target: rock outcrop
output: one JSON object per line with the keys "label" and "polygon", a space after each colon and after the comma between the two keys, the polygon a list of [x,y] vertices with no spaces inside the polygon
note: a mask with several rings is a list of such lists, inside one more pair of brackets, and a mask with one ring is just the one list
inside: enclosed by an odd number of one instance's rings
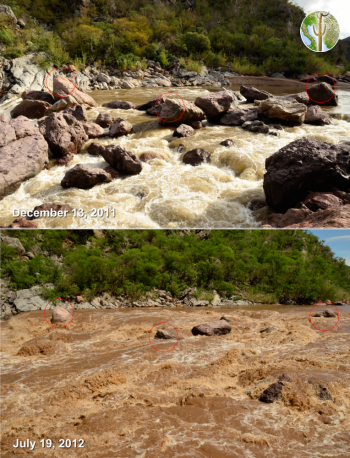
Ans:
{"label": "rock outcrop", "polygon": [[88,139],[88,137],[85,132],[83,124],[76,120],[76,118],[69,114],[65,113],[53,113],[45,118],[39,128],[41,134],[43,135],[49,146],[51,151],[59,158],[58,165],[64,165],[71,161],[73,157],[73,155],[78,153],[81,147]]}
{"label": "rock outcrop", "polygon": [[225,335],[231,332],[231,327],[227,321],[223,320],[219,320],[217,321],[211,322],[199,325],[193,327],[191,331],[194,336],[199,335],[212,336],[216,336]]}
{"label": "rock outcrop", "polygon": [[48,145],[44,138],[40,133],[38,128],[26,118],[22,116],[10,121],[8,117],[2,116],[0,123],[0,155],[0,199],[16,191],[20,186],[22,182],[35,176],[48,166]]}
{"label": "rock outcrop", "polygon": [[77,164],[71,169],[67,171],[64,177],[61,182],[61,187],[66,188],[75,187],[81,189],[87,189],[91,188],[97,184],[101,183],[112,182],[112,176],[107,172],[103,169],[95,168],[86,166],[81,164]]}
{"label": "rock outcrop", "polygon": [[343,192],[350,188],[350,142],[341,143],[336,145],[303,138],[290,143],[266,159],[266,172],[263,185],[266,197],[266,201],[269,206],[278,211],[285,211],[304,200],[309,191],[330,191],[336,187]]}

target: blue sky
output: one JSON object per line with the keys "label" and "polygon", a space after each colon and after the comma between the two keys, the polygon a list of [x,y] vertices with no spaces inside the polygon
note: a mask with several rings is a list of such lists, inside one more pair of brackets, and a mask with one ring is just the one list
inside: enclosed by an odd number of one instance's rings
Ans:
{"label": "blue sky", "polygon": [[308,231],[317,236],[320,240],[324,240],[326,245],[328,245],[336,255],[338,257],[343,257],[346,261],[347,265],[350,265],[350,229],[325,229],[313,230],[311,229]]}

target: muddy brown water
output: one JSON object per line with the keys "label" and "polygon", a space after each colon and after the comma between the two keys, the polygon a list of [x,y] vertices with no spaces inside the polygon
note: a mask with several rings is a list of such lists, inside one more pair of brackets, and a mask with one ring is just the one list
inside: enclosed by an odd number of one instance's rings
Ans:
{"label": "muddy brown water", "polygon": [[[76,311],[74,321],[65,329],[54,329],[45,322],[42,311],[18,315],[1,324],[2,404],[2,458],[27,456],[44,457],[124,458],[129,457],[156,458],[242,458],[322,458],[327,457],[350,458],[350,306],[339,307],[340,319],[338,326],[330,332],[317,332],[308,321],[310,306],[263,306],[206,308],[158,308]],[[191,328],[198,324],[219,319],[223,314],[231,321],[232,331],[229,335],[212,337],[192,336]],[[258,400],[262,391],[285,372],[293,379],[283,387],[281,399],[272,404],[264,404]],[[172,351],[174,341],[157,341],[154,337],[157,326],[151,333],[150,340],[155,349],[149,344],[149,331],[157,322],[162,329],[172,328],[167,323],[171,323],[183,338]],[[59,439],[84,439],[84,448],[59,448]],[[318,398],[314,383],[325,385],[334,400],[323,401]],[[34,451],[13,448],[17,440],[37,441]],[[335,325],[336,319],[315,318],[320,328]],[[42,439],[52,439],[55,449],[45,450],[38,442]],[[268,327],[275,328],[271,333],[259,332]]]}
{"label": "muddy brown water", "polygon": [[[40,228],[236,228],[260,227],[256,214],[247,207],[251,199],[264,199],[263,180],[265,169],[265,159],[282,147],[294,140],[305,137],[336,144],[350,139],[350,123],[343,120],[334,120],[334,125],[318,127],[304,124],[298,127],[287,127],[277,136],[250,133],[239,127],[226,127],[204,123],[204,128],[196,131],[193,137],[175,140],[172,135],[174,129],[160,126],[158,119],[136,110],[115,110],[101,107],[104,103],[114,100],[126,100],[139,104],[165,92],[175,92],[189,102],[213,89],[200,87],[184,87],[180,88],[140,88],[91,92],[99,106],[88,111],[89,120],[95,120],[99,112],[110,113],[114,118],[121,117],[134,124],[134,134],[116,139],[107,137],[97,140],[103,144],[120,144],[139,157],[144,153],[155,153],[163,157],[144,164],[141,174],[98,185],[89,190],[63,189],[60,184],[67,170],[80,163],[93,167],[108,167],[102,157],[95,157],[85,153],[92,140],[88,141],[82,149],[66,167],[53,166],[22,184],[16,192],[4,198],[0,203],[0,225],[8,225],[14,221],[13,209],[30,210],[43,203],[57,203],[70,205],[74,209],[83,209],[82,217],[70,214],[65,218],[41,218],[36,220]],[[211,152],[211,163],[193,167],[182,163],[183,154],[194,148],[204,148]],[[325,107],[326,111],[350,114],[350,90],[338,89],[340,103],[338,107]],[[296,92],[296,87],[258,86],[278,96]],[[19,101],[11,100],[2,105],[0,112],[8,114]],[[220,142],[231,137],[235,143],[232,147],[223,147]],[[185,145],[183,153],[179,153],[176,148],[181,144]],[[103,209],[99,216],[94,210]],[[239,90],[239,85],[234,86],[230,89]]]}

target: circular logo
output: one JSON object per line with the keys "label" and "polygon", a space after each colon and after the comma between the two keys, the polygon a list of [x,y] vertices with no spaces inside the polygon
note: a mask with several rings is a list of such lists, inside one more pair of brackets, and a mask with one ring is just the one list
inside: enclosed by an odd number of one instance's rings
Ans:
{"label": "circular logo", "polygon": [[330,50],[338,43],[340,32],[340,28],[338,23],[334,16],[329,12],[321,11],[317,11],[306,16],[301,25],[300,30],[301,39],[307,48],[315,52],[325,52]]}

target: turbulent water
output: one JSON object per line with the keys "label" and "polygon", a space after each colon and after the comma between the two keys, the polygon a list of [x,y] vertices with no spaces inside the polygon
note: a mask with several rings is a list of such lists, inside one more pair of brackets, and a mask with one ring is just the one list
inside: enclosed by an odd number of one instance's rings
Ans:
{"label": "turbulent water", "polygon": [[[85,153],[87,146],[94,140],[90,140],[66,167],[54,166],[22,184],[18,190],[0,202],[0,225],[8,225],[15,219],[12,213],[13,207],[28,211],[45,202],[67,204],[76,209],[84,209],[84,217],[70,215],[66,218],[44,218],[36,220],[40,228],[57,228],[61,227],[80,228],[236,228],[259,227],[256,216],[247,206],[251,199],[264,198],[262,183],[266,158],[288,143],[304,136],[336,144],[350,139],[350,123],[337,119],[332,126],[317,127],[305,124],[299,127],[287,127],[277,136],[249,133],[238,127],[215,126],[204,123],[205,129],[196,130],[194,136],[186,139],[173,139],[173,129],[159,126],[158,119],[136,110],[114,110],[100,107],[88,111],[89,120],[95,120],[99,111],[109,113],[116,118],[122,117],[134,125],[135,134],[117,139],[103,139],[98,141],[104,144],[120,144],[138,156],[146,152],[157,153],[163,157],[144,164],[141,174],[97,186],[89,190],[64,189],[59,185],[67,170],[78,163],[94,167],[106,167],[107,163],[100,157],[95,157]],[[127,100],[139,104],[168,91],[174,91],[186,100],[194,101],[197,96],[209,92],[204,88],[137,88],[129,90],[95,91],[91,93],[99,105],[114,100]],[[211,152],[211,163],[195,167],[181,163],[183,154],[194,148],[204,148]],[[349,113],[350,101],[350,92],[338,90],[340,106],[326,109],[332,112]],[[288,90],[262,88],[279,95],[295,92],[295,88]],[[109,211],[109,216],[106,211],[102,217],[92,218],[92,209],[104,209]],[[2,105],[2,112],[8,113],[17,102],[12,100]],[[235,142],[234,146],[228,148],[220,146],[220,142],[231,137]],[[183,153],[177,152],[176,147],[182,143],[185,147]]]}
{"label": "turbulent water", "polygon": [[[317,332],[308,321],[310,307],[261,306],[239,309],[205,308],[89,310],[76,311],[73,322],[65,329],[54,329],[44,321],[43,311],[18,315],[2,323],[2,458],[29,456],[41,457],[128,458],[134,457],[151,458],[297,458],[349,458],[350,452],[350,307],[340,307],[340,323],[330,332]],[[216,337],[192,336],[191,329],[196,324],[219,319],[223,314],[231,320],[232,330],[230,334]],[[281,398],[273,404],[266,404],[258,400],[261,393],[284,372],[293,380],[284,384]],[[158,322],[164,328],[175,326],[182,338],[171,351],[175,341],[156,341],[154,337]],[[84,439],[84,448],[59,448],[59,439]],[[336,325],[336,318],[314,318],[314,324],[322,330]],[[34,451],[13,448],[18,440],[37,441]],[[321,400],[317,395],[320,384],[328,391],[333,400]],[[40,439],[51,439],[56,449],[42,449]],[[267,327],[275,328],[271,333],[260,333]]]}

